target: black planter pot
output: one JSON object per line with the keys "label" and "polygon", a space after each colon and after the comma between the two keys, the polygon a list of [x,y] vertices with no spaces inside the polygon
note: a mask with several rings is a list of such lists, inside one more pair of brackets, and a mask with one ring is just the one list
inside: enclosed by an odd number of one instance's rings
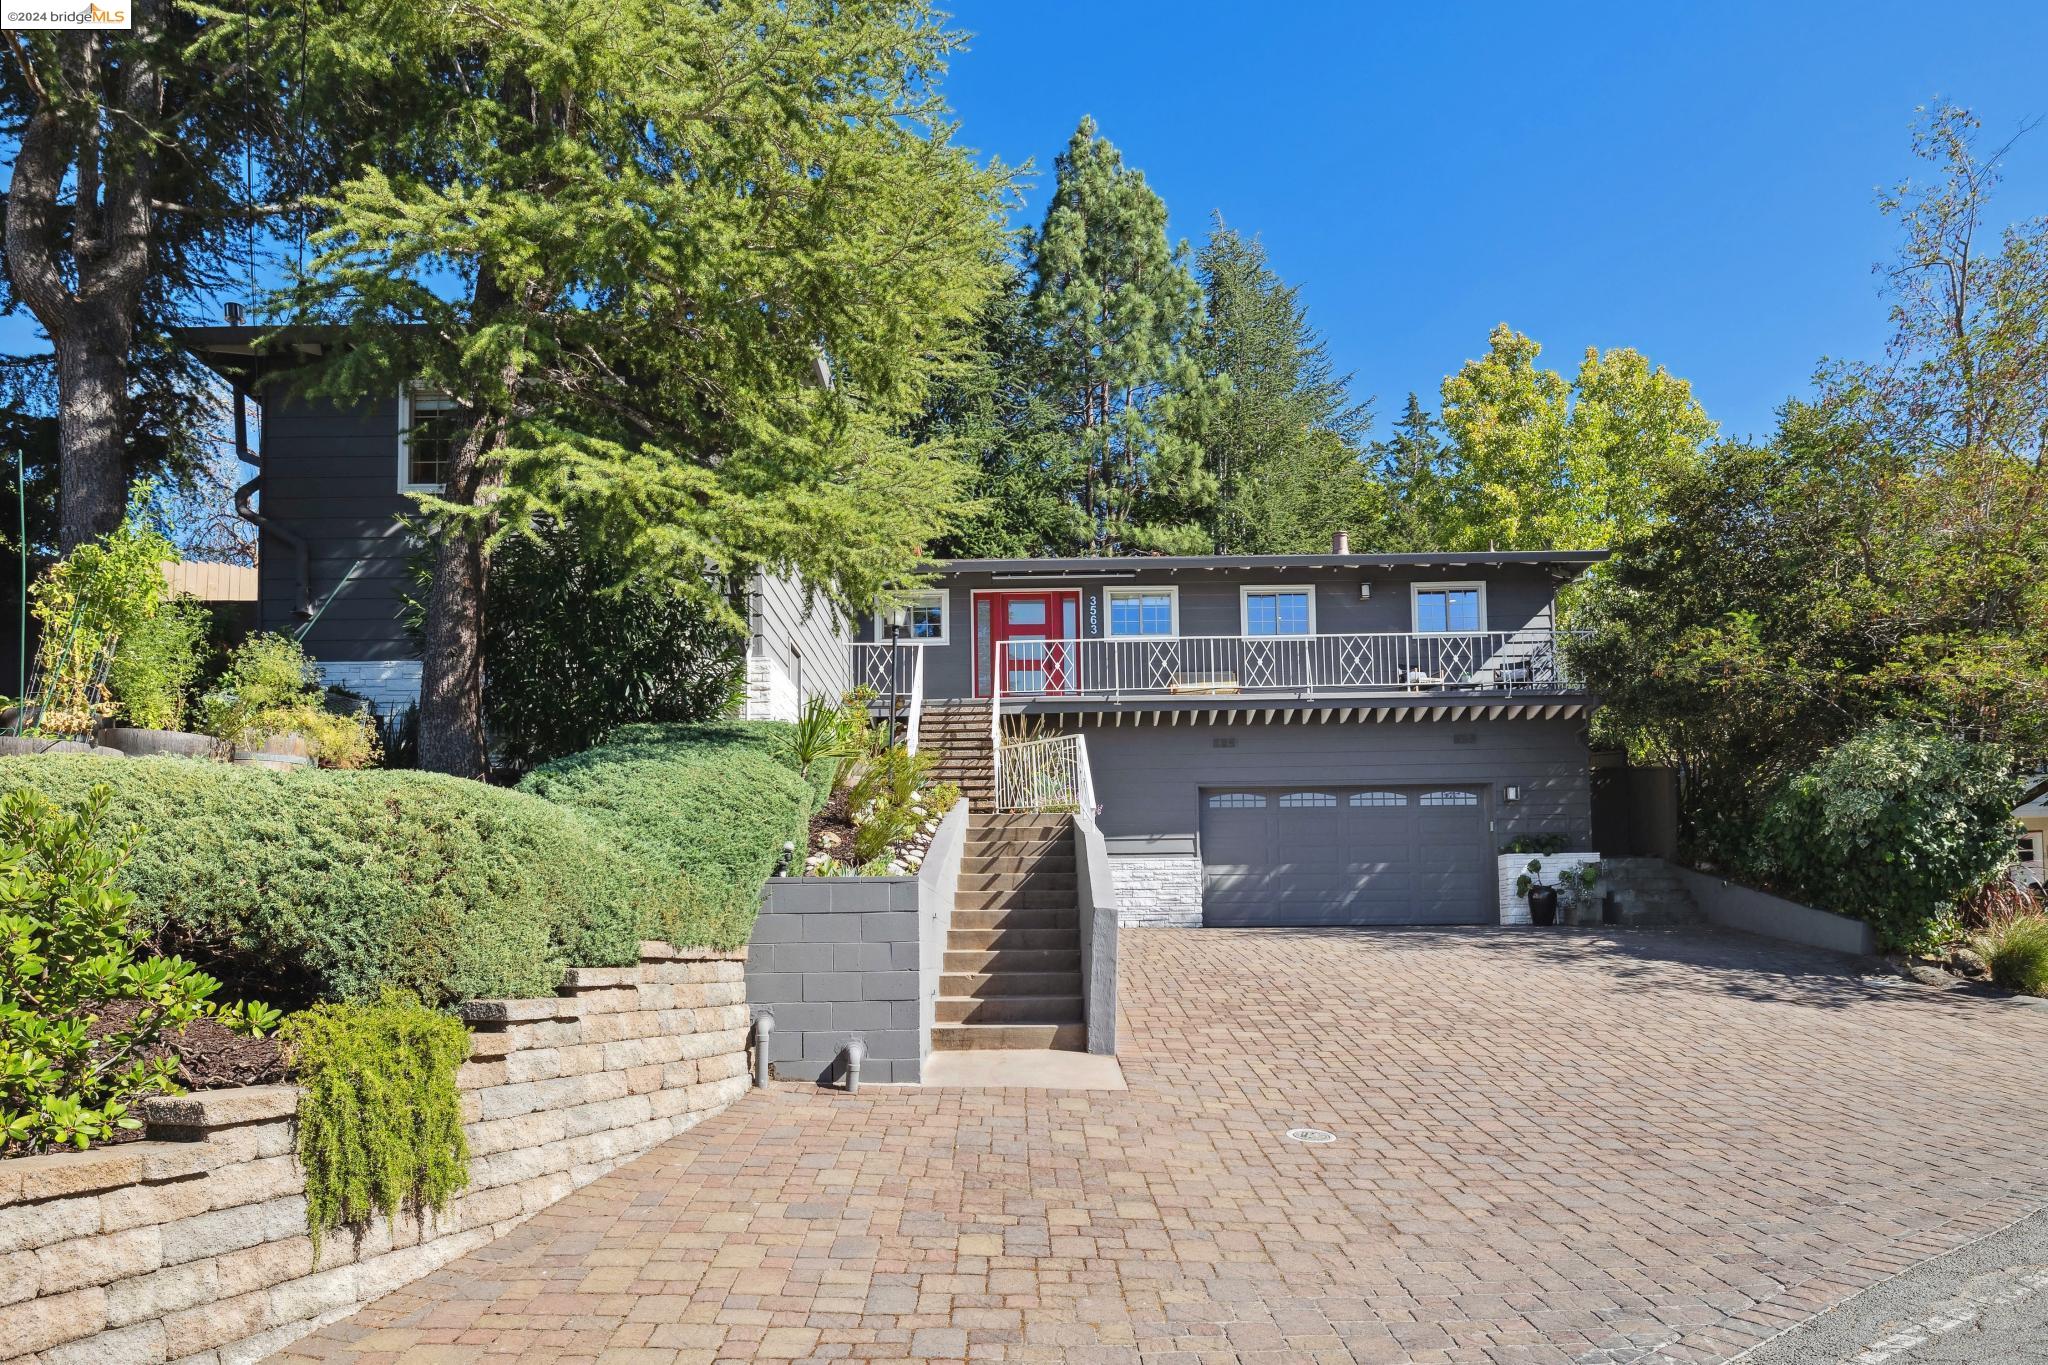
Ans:
{"label": "black planter pot", "polygon": [[1559,900],[1556,888],[1545,886],[1532,887],[1528,894],[1532,925],[1547,927],[1556,925]]}
{"label": "black planter pot", "polygon": [[1601,921],[1603,925],[1612,926],[1621,923],[1621,909],[1618,901],[1613,891],[1607,891],[1603,897]]}

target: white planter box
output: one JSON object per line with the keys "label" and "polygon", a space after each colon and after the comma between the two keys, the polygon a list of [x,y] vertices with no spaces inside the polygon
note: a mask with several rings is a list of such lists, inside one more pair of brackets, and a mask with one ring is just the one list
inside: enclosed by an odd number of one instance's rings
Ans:
{"label": "white planter box", "polygon": [[[1519,878],[1527,872],[1529,861],[1540,860],[1543,867],[1542,880],[1554,885],[1560,872],[1600,861],[1602,856],[1593,852],[1564,852],[1550,855],[1518,854],[1502,854],[1497,857],[1499,897],[1499,923],[1506,925],[1526,925],[1531,923],[1527,900],[1515,891]],[[1560,904],[1560,916],[1566,908]]]}

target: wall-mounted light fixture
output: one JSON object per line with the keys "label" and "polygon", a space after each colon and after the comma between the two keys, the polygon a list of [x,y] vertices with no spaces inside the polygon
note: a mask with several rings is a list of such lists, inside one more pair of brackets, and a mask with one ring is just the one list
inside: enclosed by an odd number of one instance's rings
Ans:
{"label": "wall-mounted light fixture", "polygon": [[1370,600],[1371,596],[1371,586],[1370,582],[1361,582],[1359,593],[1359,597],[1361,601]]}
{"label": "wall-mounted light fixture", "polygon": [[1503,804],[1516,804],[1521,800],[1522,789],[1519,784],[1510,783],[1505,785],[1503,789]]}

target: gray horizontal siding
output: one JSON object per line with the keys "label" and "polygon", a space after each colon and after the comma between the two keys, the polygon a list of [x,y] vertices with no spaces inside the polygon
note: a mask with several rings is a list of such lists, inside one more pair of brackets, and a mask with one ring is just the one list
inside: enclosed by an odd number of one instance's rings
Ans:
{"label": "gray horizontal siding", "polygon": [[[1563,832],[1575,847],[1590,847],[1591,815],[1587,749],[1579,720],[1488,722],[1340,722],[1290,725],[1092,726],[1084,727],[1103,834],[1122,851],[1133,850],[1128,840],[1193,841],[1199,835],[1202,788],[1338,785],[1444,785],[1482,788],[1497,845],[1518,834]],[[1500,789],[1511,782],[1523,788],[1520,802],[1506,805]],[[1218,738],[1234,741],[1227,749],[1215,746]]]}
{"label": "gray horizontal siding", "polygon": [[[1099,582],[1033,583],[997,580],[986,574],[951,574],[939,586],[948,593],[948,643],[925,646],[926,694],[937,698],[972,695],[973,636],[972,595],[975,590],[1036,591],[1073,590],[1080,594],[1083,635],[1101,637],[1107,630],[1106,589],[1170,584],[1179,588],[1179,633],[1184,636],[1236,636],[1241,634],[1241,587],[1307,584],[1315,589],[1316,629],[1320,634],[1405,633],[1413,629],[1410,587],[1415,583],[1486,582],[1488,631],[1505,631],[1550,625],[1556,582],[1547,570],[1525,566],[1451,569],[1279,569],[1153,572],[1120,560],[1115,567],[1134,575]],[[878,639],[872,616],[857,622],[855,639],[868,642]],[[1361,584],[1371,584],[1371,598],[1360,600]]]}
{"label": "gray horizontal siding", "polygon": [[765,662],[776,676],[773,719],[795,720],[788,706],[818,695],[839,700],[852,686],[848,627],[839,612],[821,595],[807,600],[802,580],[794,576],[774,576],[757,572],[752,581],[749,606],[751,658]]}

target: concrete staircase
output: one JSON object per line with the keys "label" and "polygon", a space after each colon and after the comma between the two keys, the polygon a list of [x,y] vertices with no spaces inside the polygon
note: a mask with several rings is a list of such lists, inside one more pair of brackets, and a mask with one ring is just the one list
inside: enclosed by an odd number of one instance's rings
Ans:
{"label": "concrete staircase", "polygon": [[1702,923],[1705,918],[1672,866],[1660,858],[1628,858],[1606,857],[1600,861],[1600,876],[1592,897],[1596,903],[1604,893],[1613,892],[1619,905],[1623,925],[1669,925]]}
{"label": "concrete staircase", "polygon": [[991,813],[974,801],[945,955],[932,1042],[935,1050],[1022,1049],[1085,1050],[1086,1038],[1081,984],[1076,845],[1071,814]]}
{"label": "concrete staircase", "polygon": [[939,756],[930,780],[957,784],[973,811],[992,811],[995,804],[994,760],[990,724],[990,701],[969,701],[926,704],[921,713],[919,731],[920,753],[929,751]]}

